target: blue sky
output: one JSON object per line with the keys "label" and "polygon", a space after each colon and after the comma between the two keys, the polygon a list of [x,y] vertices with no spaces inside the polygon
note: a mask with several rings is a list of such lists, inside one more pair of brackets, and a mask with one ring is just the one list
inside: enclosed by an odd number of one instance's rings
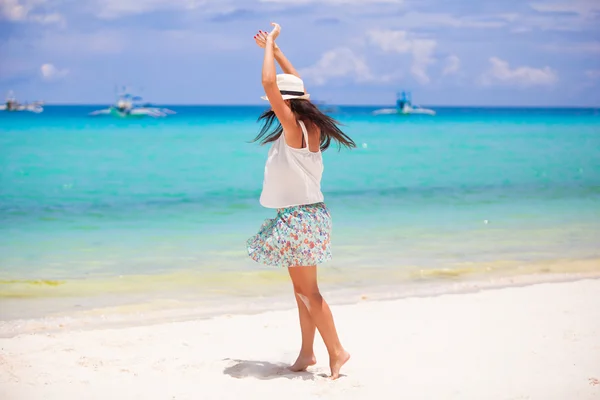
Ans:
{"label": "blue sky", "polygon": [[412,90],[414,103],[441,105],[555,105],[600,106],[600,0],[420,0],[19,0],[0,0],[0,92],[14,91],[19,99],[66,103],[110,103],[114,100],[115,85],[128,85],[149,101],[160,104],[261,104],[260,70],[263,54],[251,38],[258,29],[268,30],[272,20],[281,23],[282,31],[278,43],[301,73],[314,99],[334,104],[393,104],[397,89]]}

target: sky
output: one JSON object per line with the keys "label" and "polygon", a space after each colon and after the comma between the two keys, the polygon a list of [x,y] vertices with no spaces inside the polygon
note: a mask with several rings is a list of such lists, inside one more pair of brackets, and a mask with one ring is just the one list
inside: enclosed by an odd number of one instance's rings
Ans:
{"label": "sky", "polygon": [[0,96],[12,89],[20,101],[42,100],[48,103],[110,104],[114,101],[117,87],[126,86],[149,102],[160,104],[262,104],[261,70],[263,50],[256,46],[252,36],[260,29],[270,31],[273,20],[283,27],[277,43],[299,71],[313,99],[330,104],[394,105],[397,90],[410,90],[415,104],[458,106],[600,106],[600,0],[168,0],[0,0]]}

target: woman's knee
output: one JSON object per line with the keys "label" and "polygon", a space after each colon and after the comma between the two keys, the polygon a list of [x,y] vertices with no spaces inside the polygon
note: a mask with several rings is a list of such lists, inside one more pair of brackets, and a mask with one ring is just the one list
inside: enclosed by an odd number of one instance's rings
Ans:
{"label": "woman's knee", "polygon": [[296,296],[308,307],[318,307],[323,302],[323,298],[318,288],[305,289],[300,287],[294,287]]}

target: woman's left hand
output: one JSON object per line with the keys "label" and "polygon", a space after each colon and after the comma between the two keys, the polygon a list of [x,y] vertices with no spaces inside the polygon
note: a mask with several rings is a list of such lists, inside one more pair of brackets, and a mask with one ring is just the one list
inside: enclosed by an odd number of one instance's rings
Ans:
{"label": "woman's left hand", "polygon": [[[259,30],[257,34],[253,37],[257,45],[261,48],[265,48],[266,46],[267,37],[269,36],[269,33],[265,32],[266,31]],[[277,43],[273,42],[275,50],[276,49],[278,48]]]}
{"label": "woman's left hand", "polygon": [[265,48],[266,44],[266,40],[268,35],[268,33],[261,30],[259,30],[259,31],[254,37],[256,44],[261,48]]}

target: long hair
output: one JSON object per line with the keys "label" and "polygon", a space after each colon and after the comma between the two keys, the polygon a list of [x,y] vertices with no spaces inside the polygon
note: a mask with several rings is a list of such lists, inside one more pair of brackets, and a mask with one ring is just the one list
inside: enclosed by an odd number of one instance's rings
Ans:
{"label": "long hair", "polygon": [[[338,122],[325,114],[320,110],[310,101],[303,99],[289,99],[290,107],[297,119],[305,122],[309,122],[319,127],[321,132],[320,139],[320,148],[322,152],[330,146],[332,140],[336,141],[340,150],[342,146],[349,148],[357,147],[355,142],[338,128]],[[265,121],[261,130],[252,142],[260,141],[262,145],[272,142],[278,139],[283,131],[283,127],[272,109],[270,109],[261,114],[257,121]]]}

